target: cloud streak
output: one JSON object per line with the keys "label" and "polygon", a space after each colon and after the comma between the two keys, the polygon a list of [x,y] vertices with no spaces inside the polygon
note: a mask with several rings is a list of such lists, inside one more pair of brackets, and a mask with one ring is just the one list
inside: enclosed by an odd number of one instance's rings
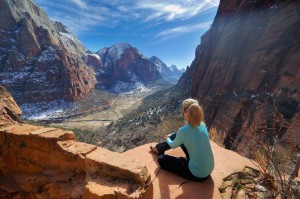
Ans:
{"label": "cloud streak", "polygon": [[87,3],[82,0],[71,0],[71,1],[81,8],[87,9],[88,7]]}
{"label": "cloud streak", "polygon": [[154,36],[157,40],[154,42],[152,42],[152,44],[156,44],[164,42],[164,41],[178,37],[182,35],[196,31],[204,30],[208,30],[210,27],[212,23],[212,21],[208,21],[202,23],[192,24],[181,26],[173,27],[175,28],[166,29],[158,33]]}
{"label": "cloud streak", "polygon": [[197,15],[198,14],[218,5],[217,3],[216,5],[210,1],[206,0],[200,1],[172,1],[172,3],[154,0],[151,1],[139,1],[136,6],[137,9],[147,10],[149,11],[150,10],[151,15],[150,15],[143,21],[149,21],[153,20],[158,21],[172,21],[177,19],[184,20],[188,19]]}
{"label": "cloud streak", "polygon": [[194,24],[182,26],[174,27],[176,28],[167,29],[158,33],[155,37],[159,38],[160,37],[170,37],[176,35],[176,36],[182,34],[191,32],[202,29],[209,29],[209,28],[212,23],[212,21],[207,21],[209,22],[206,22],[198,24]]}
{"label": "cloud streak", "polygon": [[100,0],[102,1],[94,0],[53,0],[49,1],[41,0],[36,0],[37,3],[46,9],[51,19],[54,20],[60,21],[69,27],[70,30],[77,34],[84,33],[92,29],[97,26],[99,27],[110,28],[123,25],[124,21],[132,23],[133,22],[142,25],[146,24],[147,27],[154,27],[159,25],[162,23],[169,23],[175,21],[183,21],[191,18],[209,9],[217,6],[220,0],[174,0],[170,1],[164,0],[141,0],[137,1],[133,0]]}

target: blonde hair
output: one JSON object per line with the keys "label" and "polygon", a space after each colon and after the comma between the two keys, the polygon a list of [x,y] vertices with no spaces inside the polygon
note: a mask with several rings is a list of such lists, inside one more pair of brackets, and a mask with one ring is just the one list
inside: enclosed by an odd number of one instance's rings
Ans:
{"label": "blonde hair", "polygon": [[202,107],[199,105],[197,100],[192,99],[188,99],[183,101],[183,108],[185,113],[186,120],[190,125],[194,127],[198,127],[203,120],[204,120],[204,116]]}
{"label": "blonde hair", "polygon": [[183,107],[183,111],[186,112],[187,112],[188,108],[193,104],[195,103],[198,104],[198,101],[194,99],[190,98],[187,99],[182,102]]}

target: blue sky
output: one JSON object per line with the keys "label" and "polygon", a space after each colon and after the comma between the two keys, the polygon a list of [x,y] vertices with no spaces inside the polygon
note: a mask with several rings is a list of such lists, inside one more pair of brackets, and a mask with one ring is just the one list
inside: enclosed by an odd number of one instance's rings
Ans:
{"label": "blue sky", "polygon": [[192,63],[196,46],[200,43],[200,38],[202,34],[208,30],[213,20],[216,13],[219,0],[140,0],[35,0],[47,13],[52,20],[60,21],[66,25],[80,40],[84,44],[86,48],[95,52],[104,47],[108,47],[119,42],[128,42],[139,49],[145,56],[150,57],[154,55],[160,58],[169,66],[173,63],[180,68],[184,68]]}

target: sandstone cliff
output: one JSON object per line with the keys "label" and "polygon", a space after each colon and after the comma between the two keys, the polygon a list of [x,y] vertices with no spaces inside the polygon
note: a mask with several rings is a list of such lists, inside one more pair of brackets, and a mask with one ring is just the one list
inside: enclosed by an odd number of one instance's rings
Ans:
{"label": "sandstone cliff", "polygon": [[[218,131],[224,133],[225,138],[224,143],[227,148],[236,149],[238,143],[243,141],[243,133],[250,128],[256,130],[269,131],[277,125],[274,119],[274,112],[279,111],[288,122],[300,118],[296,113],[300,110],[300,69],[299,65],[300,61],[300,3],[296,1],[275,1],[221,0],[217,14],[210,30],[201,37],[201,43],[196,50],[196,56],[188,73],[192,78],[191,96],[197,98],[204,107],[206,121],[209,127],[217,127]],[[300,137],[300,127],[298,122],[293,128],[295,133],[299,133],[295,137]],[[279,134],[281,136],[285,133],[283,129]],[[299,138],[296,142],[300,143]]]}
{"label": "sandstone cliff", "polygon": [[51,22],[46,13],[41,9],[31,0],[0,0],[0,83],[6,86],[19,104],[26,102],[34,102],[49,101],[59,99],[74,100],[82,97],[90,91],[94,86],[95,82],[95,78],[92,72],[84,63],[82,59],[86,50],[79,41],[59,22]]}
{"label": "sandstone cliff", "polygon": [[19,118],[21,114],[21,110],[20,109],[13,98],[12,97],[3,86],[0,85],[0,127],[6,126],[10,125],[15,124],[19,121]]}

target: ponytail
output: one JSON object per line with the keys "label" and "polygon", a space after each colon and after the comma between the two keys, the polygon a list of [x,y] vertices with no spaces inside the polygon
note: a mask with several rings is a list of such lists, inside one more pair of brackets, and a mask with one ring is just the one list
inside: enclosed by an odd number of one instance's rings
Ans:
{"label": "ponytail", "polygon": [[202,107],[197,104],[199,103],[195,103],[191,104],[189,108],[188,107],[186,114],[187,112],[186,117],[187,117],[186,119],[189,124],[194,127],[198,127],[203,120],[204,120],[204,116]]}

